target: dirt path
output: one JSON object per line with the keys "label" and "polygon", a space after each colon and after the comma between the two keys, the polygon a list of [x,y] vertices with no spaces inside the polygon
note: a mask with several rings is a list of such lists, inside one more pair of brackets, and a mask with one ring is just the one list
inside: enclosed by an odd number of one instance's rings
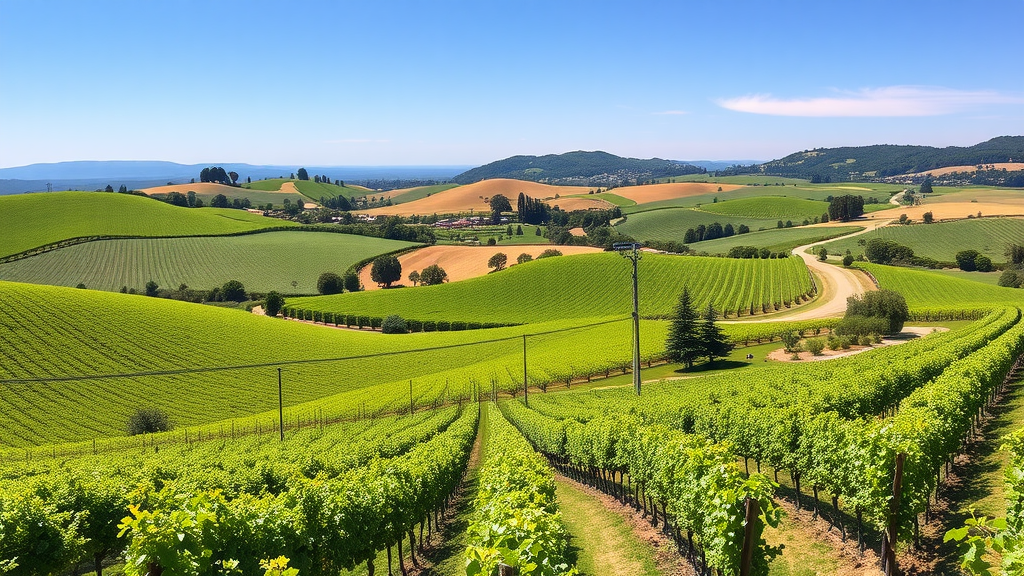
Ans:
{"label": "dirt path", "polygon": [[640,517],[633,508],[622,504],[615,498],[590,486],[578,482],[560,474],[556,474],[556,489],[563,520],[573,537],[572,545],[577,549],[579,571],[586,576],[626,576],[639,575],[689,576],[695,573],[671,542],[660,530],[651,526],[649,521]]}

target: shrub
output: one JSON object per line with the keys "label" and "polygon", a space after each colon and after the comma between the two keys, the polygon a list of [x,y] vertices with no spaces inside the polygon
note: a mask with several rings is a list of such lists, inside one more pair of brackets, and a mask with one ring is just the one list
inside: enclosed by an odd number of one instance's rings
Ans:
{"label": "shrub", "polygon": [[366,326],[370,326],[370,318],[367,316],[358,316],[356,324],[359,329],[361,329]]}
{"label": "shrub", "polygon": [[561,256],[563,253],[556,249],[547,249],[537,256],[537,259],[541,259],[550,257]]}
{"label": "shrub", "polygon": [[1017,288],[1022,286],[1022,282],[1024,282],[1024,272],[1014,270],[1010,269],[1006,269],[1000,276],[998,283],[999,286],[1006,287]]}
{"label": "shrub", "polygon": [[317,283],[318,292],[322,295],[329,295],[341,293],[344,289],[344,281],[338,274],[331,272],[324,272],[319,277]]}
{"label": "shrub", "polygon": [[868,335],[862,335],[858,337],[858,344],[862,346],[871,346],[873,342],[872,336]]}
{"label": "shrub", "polygon": [[223,301],[230,301],[241,302],[247,300],[246,292],[242,283],[237,280],[230,280],[225,283],[221,289],[221,297]]}
{"label": "shrub", "polygon": [[401,317],[397,315],[390,315],[384,319],[381,324],[381,329],[384,334],[403,334],[408,331],[406,321]]}
{"label": "shrub", "polygon": [[835,331],[838,335],[858,337],[881,332],[886,331],[889,325],[887,320],[883,318],[852,315],[848,315],[836,326]]}
{"label": "shrub", "polygon": [[462,321],[452,321],[450,327],[452,331],[462,331],[466,330],[467,326],[466,322]]}
{"label": "shrub", "polygon": [[316,322],[323,322],[323,313],[320,311],[313,311],[313,321]]}
{"label": "shrub", "polygon": [[815,356],[820,356],[825,346],[825,340],[821,338],[813,338],[805,341],[805,345],[808,351],[812,353]]}
{"label": "shrub", "polygon": [[480,329],[482,328],[482,324],[478,322],[467,322],[466,325],[466,329],[469,330],[475,330]]}
{"label": "shrub", "polygon": [[334,324],[334,313],[332,312],[324,312],[322,315],[323,320],[324,324]]}
{"label": "shrub", "polygon": [[794,332],[791,331],[780,334],[780,339],[784,345],[786,352],[790,352],[797,349],[799,341],[799,336]]}
{"label": "shrub", "polygon": [[842,262],[843,262],[844,267],[849,267],[853,264],[854,260],[854,257],[850,254],[846,254],[843,258]]}
{"label": "shrub", "polygon": [[437,326],[435,321],[423,321],[423,332],[433,332],[437,330]]}
{"label": "shrub", "polygon": [[354,272],[347,272],[344,276],[343,280],[344,290],[351,292],[356,292],[361,290],[362,288],[358,275]]}
{"label": "shrub", "polygon": [[407,325],[409,332],[419,332],[423,331],[423,322],[416,320],[408,320]]}
{"label": "shrub", "polygon": [[990,258],[984,255],[978,255],[974,261],[976,270],[980,272],[991,272],[994,268],[992,262]]}
{"label": "shrub", "polygon": [[451,322],[442,320],[436,322],[436,327],[437,331],[451,331]]}
{"label": "shrub", "polygon": [[490,237],[489,239],[488,237],[487,244],[488,246],[492,246],[496,245],[496,241],[494,237]]}
{"label": "shrub", "polygon": [[127,430],[130,435],[134,435],[167,431],[172,428],[169,418],[166,412],[158,408],[140,408],[130,415],[127,424]]}
{"label": "shrub", "polygon": [[835,336],[830,336],[827,342],[827,346],[830,350],[837,351],[842,348],[842,342],[840,338]]}
{"label": "shrub", "polygon": [[[854,316],[883,319],[885,323],[882,327],[873,329],[866,332],[860,331],[856,332],[857,335],[878,332],[882,334],[895,334],[900,332],[909,316],[909,309],[903,296],[897,292],[883,289],[866,293],[861,297],[852,297],[848,299],[846,315],[840,325],[849,317]],[[859,326],[866,326],[864,323]],[[844,333],[853,333],[848,331]]]}
{"label": "shrub", "polygon": [[370,327],[374,329],[381,328],[383,322],[383,318],[377,317],[369,317],[369,323]]}
{"label": "shrub", "polygon": [[883,339],[882,335],[878,333],[875,333],[870,335],[873,343],[876,344],[881,344]]}
{"label": "shrub", "polygon": [[517,258],[517,263],[520,264],[532,261],[533,259],[532,255],[531,255],[527,253],[521,253]]}
{"label": "shrub", "polygon": [[977,270],[976,264],[976,260],[980,253],[976,250],[964,250],[956,253],[955,258],[957,264],[960,269],[966,271],[973,271]]}

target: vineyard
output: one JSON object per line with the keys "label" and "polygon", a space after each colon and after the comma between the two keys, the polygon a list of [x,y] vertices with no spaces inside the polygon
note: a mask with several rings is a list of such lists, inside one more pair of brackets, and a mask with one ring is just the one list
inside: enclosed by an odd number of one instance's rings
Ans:
{"label": "vineyard", "polygon": [[90,289],[116,291],[123,287],[134,288],[141,292],[148,281],[152,280],[162,287],[176,288],[182,283],[195,288],[209,288],[222,285],[229,280],[240,280],[248,290],[260,292],[274,290],[284,293],[316,294],[318,276],[325,271],[344,272],[350,265],[376,255],[414,246],[412,243],[346,234],[295,232],[272,232],[245,236],[104,240],[77,245],[0,265],[0,280],[73,287],[83,282]]}
{"label": "vineyard", "polygon": [[739,246],[753,246],[759,248],[766,248],[773,252],[787,252],[799,246],[805,245],[856,232],[863,228],[853,226],[832,226],[819,228],[808,228],[800,227],[755,231],[745,234],[694,243],[689,245],[691,249],[700,253],[705,252],[709,254],[727,254],[732,247]]}
{"label": "vineyard", "polygon": [[[630,313],[629,268],[616,254],[601,253],[558,257],[533,261],[482,277],[443,285],[293,299],[287,303],[296,310],[343,315],[383,317],[393,313],[414,320],[520,323],[540,322],[559,318],[585,318],[603,315],[620,316]],[[643,256],[643,290],[640,295],[640,314],[646,317],[665,317],[671,313],[683,285],[687,285],[701,308],[710,303],[726,317],[745,316],[781,310],[808,299],[814,291],[805,263],[797,258],[770,260],[743,260],[689,257],[683,258],[650,254]]]}
{"label": "vineyard", "polygon": [[729,217],[745,217],[766,220],[775,220],[792,221],[796,223],[817,218],[828,212],[828,202],[787,197],[763,196],[754,198],[732,199],[709,204],[703,204],[699,210]]}
{"label": "vineyard", "polygon": [[970,219],[924,225],[893,225],[881,227],[853,238],[833,241],[825,245],[831,254],[844,254],[848,249],[854,256],[864,253],[864,243],[874,238],[882,238],[912,248],[916,256],[932,258],[941,262],[955,262],[955,253],[967,249],[975,249],[995,262],[1006,262],[1005,247],[1012,242],[1019,242],[1024,236],[1024,219],[996,218]]}
{"label": "vineyard", "polygon": [[930,311],[979,309],[1002,305],[1015,306],[1024,305],[1024,290],[987,285],[967,279],[953,277],[932,271],[864,263],[857,263],[857,266],[872,274],[881,287],[898,291],[904,296],[911,309],[922,315]]}
{"label": "vineyard", "polygon": [[761,219],[732,215],[717,214],[689,208],[666,208],[629,214],[626,220],[616,225],[616,230],[639,240],[672,240],[682,242],[687,230],[702,225],[706,226],[716,223],[723,225],[732,224],[735,229],[744,224],[752,231],[774,229],[777,225],[777,219]]}
{"label": "vineyard", "polygon": [[33,194],[0,196],[0,227],[4,232],[0,239],[0,256],[7,256],[65,239],[88,236],[175,236],[227,234],[291,224],[241,210],[210,208],[193,209],[177,207],[145,197],[112,193],[60,192],[49,194]]}

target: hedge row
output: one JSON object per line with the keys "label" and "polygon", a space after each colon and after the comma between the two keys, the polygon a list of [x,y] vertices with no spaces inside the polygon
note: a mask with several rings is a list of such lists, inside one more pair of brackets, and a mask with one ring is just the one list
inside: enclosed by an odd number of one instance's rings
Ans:
{"label": "hedge row", "polygon": [[[321,323],[329,325],[352,327],[361,329],[368,327],[372,329],[380,329],[384,318],[375,316],[353,315],[304,309],[286,306],[281,310],[284,317]],[[453,321],[442,320],[438,321],[428,320],[424,321],[406,319],[406,325],[409,332],[438,332],[472,330],[514,326],[519,324],[506,323]]]}

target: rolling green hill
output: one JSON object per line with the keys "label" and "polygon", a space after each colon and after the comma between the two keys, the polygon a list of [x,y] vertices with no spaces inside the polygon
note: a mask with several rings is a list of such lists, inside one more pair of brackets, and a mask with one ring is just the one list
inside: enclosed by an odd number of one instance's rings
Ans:
{"label": "rolling green hill", "polygon": [[84,192],[55,192],[0,197],[0,256],[6,256],[69,238],[103,235],[163,236],[216,235],[227,234],[278,226],[295,225],[293,223],[233,209],[191,208],[176,207],[150,198],[125,194]]}
{"label": "rolling green hill", "polygon": [[175,288],[183,283],[194,288],[208,289],[233,279],[241,281],[247,290],[262,292],[276,290],[283,293],[315,294],[318,275],[326,271],[341,273],[349,266],[365,258],[411,246],[412,243],[346,234],[294,231],[227,237],[103,240],[68,247],[0,265],[0,280],[54,285],[73,286],[83,283],[90,289],[115,291],[124,286],[141,290],[152,279],[162,287]]}
{"label": "rolling green hill", "polygon": [[[828,197],[849,194],[864,196],[865,200],[873,198],[881,204],[867,204],[864,209],[869,210],[876,207],[883,208],[892,207],[886,204],[892,195],[902,190],[906,186],[872,183],[848,183],[812,185],[805,183],[778,185],[770,182],[766,185],[752,185],[726,192],[717,192],[653,202],[632,206],[623,206],[622,213],[629,214],[673,207],[703,207],[714,203],[717,198],[719,203],[741,199],[755,199],[767,197],[782,197],[800,200],[826,201]],[[734,179],[742,179],[747,177],[730,177],[730,179],[721,178],[711,179],[712,182],[728,183]]]}
{"label": "rolling green hill", "polygon": [[[410,202],[424,198],[434,194],[448,190],[457,186],[457,184],[441,184],[435,185],[412,188],[403,193],[391,197],[393,204],[400,204]],[[373,196],[375,192],[363,190],[363,194],[369,196]]]}
{"label": "rolling green hill", "polygon": [[844,254],[849,249],[853,255],[863,254],[866,242],[874,238],[884,238],[912,248],[917,256],[932,258],[942,262],[954,262],[956,253],[961,250],[974,249],[991,258],[993,262],[1006,262],[1005,250],[1008,244],[1024,242],[1024,219],[996,218],[983,218],[930,224],[900,225],[886,226],[852,238],[836,240],[825,245],[831,254]]}
{"label": "rolling green hill", "polygon": [[[408,319],[519,323],[540,322],[557,318],[580,318],[601,315],[621,316],[631,312],[630,267],[616,254],[599,253],[540,259],[482,277],[443,285],[291,299],[289,305],[304,309],[381,317],[396,313]],[[809,276],[802,260],[795,258],[776,260],[743,260],[655,255],[649,253],[640,263],[640,311],[643,316],[670,315],[684,284],[688,285],[700,307],[712,301],[717,309],[734,316],[737,311],[748,315],[752,307],[761,314],[763,306],[794,301],[811,290]]]}
{"label": "rolling green hill", "polygon": [[616,225],[616,230],[639,240],[673,240],[682,242],[687,229],[694,228],[702,224],[706,226],[716,222],[724,225],[731,224],[736,228],[741,224],[747,225],[752,232],[761,229],[776,229],[778,219],[759,219],[730,215],[718,214],[687,208],[669,208],[632,214],[628,215],[626,220]]}
{"label": "rolling green hill", "polygon": [[756,231],[745,234],[694,243],[689,245],[692,250],[712,254],[726,254],[733,246],[754,246],[758,248],[767,248],[773,252],[789,251],[796,247],[859,231],[862,227],[852,226],[841,226],[839,227],[799,227]]}
{"label": "rolling green hill", "polygon": [[702,205],[700,210],[721,215],[767,220],[788,220],[799,223],[806,219],[813,221],[815,217],[819,218],[828,211],[828,202],[788,197],[763,196],[759,197],[720,201],[716,203]]}
{"label": "rolling green hill", "polygon": [[453,178],[453,182],[460,184],[469,184],[487,179],[505,178],[565,185],[601,186],[631,184],[637,181],[648,181],[665,177],[704,173],[702,168],[669,160],[625,158],[599,151],[591,152],[577,151],[568,153],[539,156],[520,155],[493,162],[467,171]]}
{"label": "rolling green hill", "polygon": [[282,184],[289,182],[293,183],[302,194],[311,200],[318,201],[322,198],[332,198],[342,195],[348,198],[362,196],[367,193],[365,189],[337,186],[330,183],[319,183],[312,180],[268,179],[244,184],[243,188],[266,191],[275,191],[280,190]]}
{"label": "rolling green hill", "polygon": [[903,294],[911,310],[985,308],[1003,305],[1024,307],[1024,289],[1005,288],[949,276],[938,272],[925,270],[866,263],[858,263],[857,266],[871,273],[877,280],[880,287],[895,290]]}
{"label": "rolling green hill", "polygon": [[[466,394],[474,383],[514,386],[522,385],[522,334],[567,330],[528,338],[530,379],[547,381],[629,363],[631,325],[626,320],[582,329],[590,320],[551,321],[530,326],[458,332],[393,335],[330,328],[169,300],[88,290],[0,282],[0,449],[125,435],[127,417],[140,407],[156,407],[168,413],[176,429],[207,424],[210,431],[253,426],[252,415],[264,414],[263,426],[277,418],[277,367],[261,364],[302,360],[299,364],[283,366],[285,417],[320,415],[337,418],[410,406],[409,381],[414,380],[414,402],[426,406],[447,395]],[[643,356],[650,357],[663,349],[666,326],[664,322],[643,322]],[[11,382],[11,378],[75,378],[67,381]],[[207,370],[227,366],[237,368],[190,373],[173,373],[180,370]],[[439,353],[437,347],[461,345]],[[328,362],[304,362],[313,359],[336,359]],[[102,377],[119,374],[136,374],[129,377]]]}

